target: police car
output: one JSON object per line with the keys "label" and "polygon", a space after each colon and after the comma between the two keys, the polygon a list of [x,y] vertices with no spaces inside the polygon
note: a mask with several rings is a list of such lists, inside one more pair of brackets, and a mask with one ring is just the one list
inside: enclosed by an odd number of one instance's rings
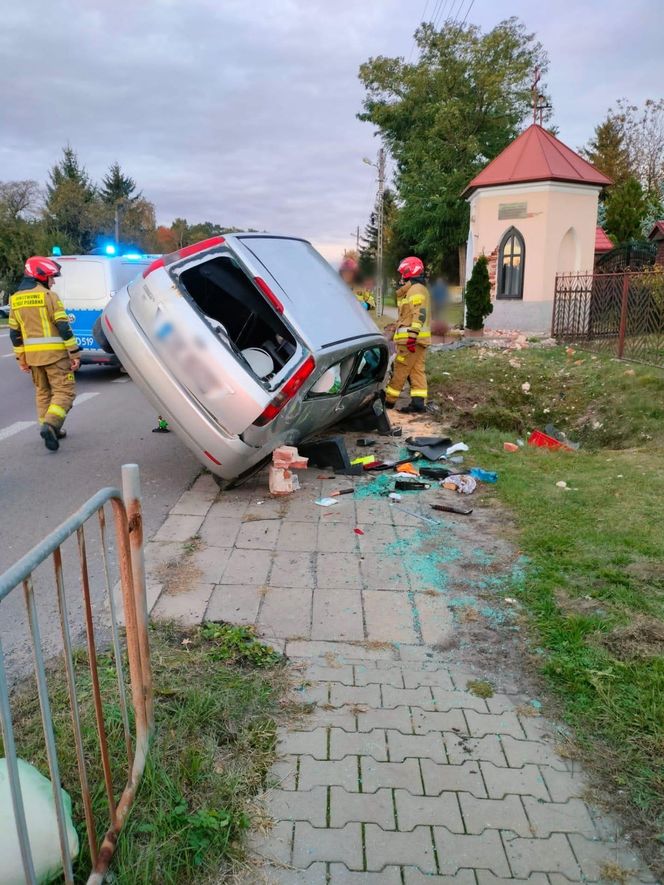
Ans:
{"label": "police car", "polygon": [[119,365],[116,355],[104,351],[94,338],[93,329],[103,310],[116,293],[138,276],[159,256],[131,252],[117,256],[110,246],[106,254],[97,254],[53,256],[61,267],[61,274],[54,282],[54,288],[67,310],[72,331],[81,350],[81,364]]}

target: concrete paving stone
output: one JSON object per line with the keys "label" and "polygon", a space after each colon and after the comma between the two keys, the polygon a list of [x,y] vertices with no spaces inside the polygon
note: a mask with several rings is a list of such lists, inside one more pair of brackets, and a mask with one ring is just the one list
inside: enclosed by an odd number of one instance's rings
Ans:
{"label": "concrete paving stone", "polygon": [[442,734],[434,732],[423,735],[405,735],[398,731],[391,730],[387,732],[390,761],[398,762],[411,757],[427,758],[440,763],[448,763]]}
{"label": "concrete paving stone", "polygon": [[232,548],[211,547],[203,546],[192,553],[187,559],[187,565],[196,571],[198,575],[197,580],[203,583],[211,583],[215,584],[219,583],[221,576],[230,557],[232,552]]}
{"label": "concrete paving stone", "polygon": [[270,584],[279,587],[293,587],[310,589],[316,585],[313,569],[314,554],[298,552],[287,552],[277,551],[274,556],[272,568],[270,575]]}
{"label": "concrete paving stone", "polygon": [[362,601],[361,592],[358,588],[346,587],[333,589],[318,587],[315,592],[313,598],[312,635],[313,640],[325,640],[360,641],[364,640],[364,626],[362,612]]}
{"label": "concrete paving stone", "polygon": [[195,626],[202,623],[213,589],[213,584],[192,584],[186,592],[172,593],[162,593],[152,612],[153,619],[161,621],[172,621],[182,626]]}
{"label": "concrete paving stone", "polygon": [[269,787],[277,789],[288,790],[295,790],[297,785],[297,776],[299,761],[298,756],[284,756],[273,763],[270,768],[267,780]]}
{"label": "concrete paving stone", "polygon": [[513,875],[518,878],[526,878],[533,872],[559,873],[576,882],[581,878],[579,867],[565,835],[558,833],[546,838],[524,838],[518,837],[510,838],[506,836],[504,842],[506,851],[512,870]]}
{"label": "concrete paving stone", "polygon": [[249,851],[269,861],[284,864],[290,864],[294,825],[292,821],[277,821],[269,832],[263,834],[254,832],[248,836],[247,845]]}
{"label": "concrete paving stone", "polygon": [[409,689],[403,688],[404,689],[396,688],[388,685],[383,688],[383,705],[386,709],[398,706],[408,706],[417,707],[422,710],[435,711],[435,706],[431,689],[427,686]]}
{"label": "concrete paving stone", "polygon": [[361,705],[373,708],[381,708],[381,690],[379,685],[353,686],[347,686],[340,683],[330,683],[330,702],[332,706],[339,707],[346,705]]}
{"label": "concrete paving stone", "polygon": [[[405,688],[417,688],[421,686],[429,686],[438,688],[442,690],[451,691],[453,686],[449,672],[444,668],[433,670],[418,669],[412,667],[403,669],[403,677]],[[438,704],[438,708],[442,709]]]}
{"label": "concrete paving stone", "polygon": [[351,556],[340,556],[334,553],[319,553],[317,557],[316,569],[318,589],[348,587],[362,589],[362,579],[360,574],[358,558]]}
{"label": "concrete paving stone", "polygon": [[409,831],[418,826],[444,826],[452,832],[463,833],[464,829],[457,793],[453,792],[445,792],[437,796],[415,796],[405,790],[396,789],[394,795],[399,831]]}
{"label": "concrete paving stone", "polygon": [[469,681],[474,681],[481,680],[492,681],[493,674],[468,670],[455,667],[449,667],[449,671],[455,690],[467,691],[467,685]]}
{"label": "concrete paving stone", "polygon": [[490,762],[479,762],[488,793],[490,798],[501,799],[508,794],[530,795],[545,801],[550,800],[546,785],[539,768],[534,765],[526,765],[518,769],[500,768]]}
{"label": "concrete paving stone", "polygon": [[[616,864],[625,871],[644,881],[654,881],[654,877],[641,862],[635,851],[621,843],[609,842],[589,839],[580,834],[569,834],[568,838],[577,861],[581,876],[577,874],[576,878],[591,882],[602,881],[602,870],[605,864]],[[564,870],[560,870],[561,873],[566,874]]]}
{"label": "concrete paving stone", "polygon": [[375,728],[395,729],[405,734],[413,734],[410,711],[408,707],[398,707],[393,709],[371,709],[359,711],[357,717],[357,730],[363,732],[371,731]]}
{"label": "concrete paving stone", "polygon": [[431,830],[429,826],[417,827],[409,833],[386,832],[374,824],[367,824],[364,831],[365,835],[366,864],[369,871],[380,871],[386,866],[399,864],[417,866],[423,873],[436,873],[436,866],[434,848],[431,836]]}
{"label": "concrete paving stone", "polygon": [[337,504],[329,508],[316,507],[317,510],[322,511],[319,515],[320,524],[322,525],[327,522],[346,523],[351,529],[358,525],[356,515],[356,508],[355,503],[351,496],[341,496],[337,502]]}
{"label": "concrete paving stone", "polygon": [[154,536],[152,541],[176,541],[183,542],[188,540],[197,534],[203,522],[203,516],[197,515],[173,515],[168,517]]}
{"label": "concrete paving stone", "polygon": [[207,546],[229,547],[233,545],[242,525],[241,518],[234,516],[221,516],[214,514],[214,504],[200,527],[199,533],[202,540]]}
{"label": "concrete paving stone", "polygon": [[281,755],[285,754],[298,755],[310,755],[317,759],[323,760],[328,758],[327,748],[328,744],[327,729],[322,726],[310,731],[296,731],[280,727],[277,731],[277,752]]}
{"label": "concrete paving stone", "polygon": [[348,756],[338,761],[322,761],[316,760],[309,756],[302,756],[300,759],[298,781],[298,790],[308,790],[320,785],[331,786],[341,786],[350,792],[359,792],[358,781],[359,780],[357,757]]}
{"label": "concrete paving stone", "polygon": [[482,737],[488,734],[511,735],[516,738],[521,739],[525,738],[524,734],[516,714],[507,712],[499,715],[487,714],[481,714],[474,710],[466,710],[466,719],[470,733],[474,737]]}
{"label": "concrete paving stone", "polygon": [[360,499],[356,501],[356,517],[358,525],[371,524],[392,524],[392,509],[386,500],[366,499]]}
{"label": "concrete paving stone", "polygon": [[466,762],[460,765],[440,764],[423,758],[420,763],[425,787],[425,794],[431,796],[438,796],[444,792],[453,791],[461,791],[471,793],[480,799],[487,796],[478,763]]}
{"label": "concrete paving stone", "polygon": [[423,795],[422,780],[417,759],[408,759],[402,762],[378,762],[370,757],[360,757],[361,780],[363,793],[372,793],[383,787],[400,788],[405,789],[415,795]]}
{"label": "concrete paving stone", "polygon": [[222,621],[242,625],[253,624],[256,620],[262,597],[261,589],[252,585],[247,586],[231,585],[216,585],[212,592],[205,615],[206,620],[213,621]]}
{"label": "concrete paving stone", "polygon": [[259,869],[252,869],[246,874],[246,878],[240,878],[240,885],[327,885],[326,864],[318,862],[303,870],[290,867],[278,867],[274,865],[266,864]]}
{"label": "concrete paving stone", "polygon": [[[549,885],[549,880],[545,873],[535,873],[526,879],[505,878],[496,876],[488,870],[476,870],[475,872],[477,879],[477,885]],[[569,885],[568,880],[564,879],[565,885]]]}
{"label": "concrete paving stone", "polygon": [[241,518],[246,510],[250,500],[244,492],[232,491],[226,491],[221,493],[213,504],[209,512],[209,517],[213,518],[218,517],[222,518],[226,517]]}
{"label": "concrete paving stone", "polygon": [[525,764],[530,763],[546,765],[558,770],[569,771],[569,763],[558,755],[550,743],[522,740],[518,740],[509,735],[503,735],[503,746],[508,763],[512,767],[519,767]]}
{"label": "concrete paving stone", "polygon": [[212,505],[213,501],[210,497],[199,493],[191,489],[182,494],[170,511],[170,515],[178,515],[205,516],[208,512]]}
{"label": "concrete paving stone", "polygon": [[[316,523],[321,519],[323,508],[316,506],[314,502],[319,495],[319,489],[317,488],[308,492],[303,490],[297,497],[292,497],[285,501],[285,512],[283,518],[286,521],[298,522],[301,521],[310,521]],[[339,505],[335,505],[335,511],[337,511]]]}
{"label": "concrete paving stone", "polygon": [[221,496],[221,491],[213,475],[208,473],[203,473],[196,478],[190,489],[200,495],[207,498],[212,502]]}
{"label": "concrete paving stone", "polygon": [[364,553],[360,560],[360,569],[365,585],[368,589],[380,591],[397,591],[404,592],[410,590],[410,583],[405,563],[400,559],[389,555],[372,553]]}
{"label": "concrete paving stone", "polygon": [[488,713],[488,711],[485,700],[467,691],[441,689],[433,685],[432,690],[437,709],[443,711],[454,709],[461,709],[474,710],[480,713]]}
{"label": "concrete paving stone", "polygon": [[527,704],[529,699],[524,695],[513,695],[496,693],[491,697],[486,699],[486,703],[488,708],[488,712],[495,714],[500,714],[507,712],[515,711],[519,706]]}
{"label": "concrete paving stone", "polygon": [[271,550],[275,549],[281,523],[279,519],[262,519],[243,523],[236,539],[235,544],[236,548],[245,548],[253,550],[263,549],[264,550]]}
{"label": "concrete paving stone", "polygon": [[413,731],[417,734],[425,734],[431,731],[455,731],[463,733],[467,732],[466,724],[462,710],[451,710],[446,712],[434,711],[427,711],[417,707],[412,707],[412,713]]}
{"label": "concrete paving stone", "polygon": [[330,790],[330,827],[340,827],[349,822],[375,823],[385,830],[395,830],[394,806],[391,789],[386,788],[380,789],[374,793],[350,793],[340,787],[332,786]]}
{"label": "concrete paving stone", "polygon": [[316,548],[320,553],[357,554],[359,550],[358,538],[347,521],[338,522],[322,521],[317,526],[317,543]]}
{"label": "concrete paving stone", "polygon": [[400,871],[398,867],[392,867],[386,868],[379,873],[371,872],[351,872],[343,864],[330,864],[330,885],[401,885],[402,881]]}
{"label": "concrete paving stone", "polygon": [[276,821],[284,820],[289,821],[307,821],[316,827],[325,827],[327,816],[327,786],[318,786],[309,791],[302,791],[270,789],[263,796],[263,801],[266,809],[272,818]]}
{"label": "concrete paving stone", "polygon": [[534,717],[519,715],[520,721],[527,739],[536,741],[545,740],[543,741],[554,739],[559,736],[559,732],[547,718],[540,716]]}
{"label": "concrete paving stone", "polygon": [[[444,644],[452,634],[454,627],[452,613],[442,594],[434,596],[423,593],[414,593],[415,606],[418,614],[421,633],[424,643],[435,646]],[[435,585],[432,581],[431,588],[436,589]],[[428,587],[419,586],[422,591]]]}
{"label": "concrete paving stone", "polygon": [[287,653],[290,658],[315,658],[336,659],[341,663],[352,660],[365,659],[369,661],[382,659],[387,660],[393,660],[395,653],[394,648],[390,646],[380,647],[368,647],[364,645],[354,645],[344,642],[320,641],[303,641],[298,640],[287,643]]}
{"label": "concrete paving stone", "polygon": [[401,671],[399,667],[380,668],[376,668],[375,665],[370,667],[362,664],[359,664],[354,667],[354,677],[356,685],[365,685],[372,684],[391,685],[399,688],[403,688],[403,679]]}
{"label": "concrete paving stone", "polygon": [[467,793],[459,793],[459,799],[467,833],[472,834],[481,834],[486,829],[495,829],[510,830],[520,836],[529,837],[533,835],[530,825],[519,796],[510,794],[502,799],[479,799]]}
{"label": "concrete paving stone", "polygon": [[354,685],[354,667],[347,665],[331,666],[311,663],[307,665],[303,671],[303,678],[313,682],[317,681],[326,682],[339,682],[348,685]]}
{"label": "concrete paving stone", "polygon": [[253,584],[259,586],[266,585],[272,557],[272,551],[239,549],[235,548],[230,556],[219,583],[226,584],[237,584],[242,585]]}
{"label": "concrete paving stone", "polygon": [[405,663],[415,663],[419,664],[426,663],[430,663],[436,660],[436,652],[427,646],[420,644],[409,645],[407,644],[401,644],[398,649],[400,660]]}
{"label": "concrete paving stone", "polygon": [[366,523],[358,525],[365,533],[359,537],[359,549],[362,554],[370,553],[383,555],[389,552],[389,547],[397,541],[397,536],[394,526],[390,523]]}
{"label": "concrete paving stone", "polygon": [[[312,595],[312,589],[294,588],[284,588],[277,586],[270,586],[263,598],[258,618],[258,624],[259,632],[273,636],[286,638],[297,637],[308,637],[310,630]],[[255,551],[256,554],[264,551]]]}
{"label": "concrete paving stone", "polygon": [[473,870],[459,870],[456,874],[449,876],[441,876],[424,874],[415,868],[407,867],[404,870],[404,885],[453,885],[476,885],[475,874]]}
{"label": "concrete paving stone", "polygon": [[144,551],[146,570],[152,572],[169,563],[179,561],[183,556],[184,552],[182,542],[176,541],[151,541],[145,544]]}
{"label": "concrete paving stone", "polygon": [[433,832],[438,855],[439,871],[444,874],[453,874],[463,868],[483,868],[489,870],[498,876],[510,877],[510,870],[502,843],[499,831],[495,830],[487,830],[481,835],[463,835],[452,833],[443,827],[434,827]]}
{"label": "concrete paving stone", "polygon": [[277,549],[281,551],[286,551],[307,552],[312,553],[317,550],[318,524],[310,521],[303,521],[299,522],[291,521],[281,521],[277,542]]}
{"label": "concrete paving stone", "polygon": [[303,683],[296,687],[292,695],[296,701],[306,704],[316,704],[329,705],[329,683]]}
{"label": "concrete paving stone", "polygon": [[564,803],[553,803],[541,801],[529,796],[524,796],[522,801],[529,819],[532,830],[531,836],[546,837],[555,832],[575,832],[586,836],[591,839],[596,837],[596,831],[595,826],[587,807],[581,799],[571,799]]}
{"label": "concrete paving stone", "polygon": [[361,870],[363,866],[362,833],[360,823],[348,823],[345,827],[336,829],[316,829],[306,822],[296,822],[293,846],[293,865],[297,867],[305,867],[317,861],[338,862],[344,863],[349,869]]}
{"label": "concrete paving stone", "polygon": [[[562,771],[545,766],[540,766],[541,776],[546,784],[552,802],[566,802],[572,798],[582,798],[588,784],[587,778],[580,770],[572,771]],[[546,795],[540,798],[548,798]]]}
{"label": "concrete paving stone", "polygon": [[388,593],[384,590],[364,590],[363,594],[364,608],[368,641],[417,642],[417,636],[414,623],[412,607],[406,593],[392,592]]}
{"label": "concrete paving stone", "polygon": [[506,767],[507,763],[502,747],[501,737],[494,735],[488,735],[483,738],[472,738],[452,732],[445,732],[444,737],[448,760],[452,764],[460,764],[466,761],[486,761],[494,763],[494,765]]}
{"label": "concrete paving stone", "polygon": [[[407,540],[416,542],[425,524],[422,520],[406,512],[400,507],[393,506],[389,508],[389,515],[393,524],[396,528],[398,537]],[[407,506],[406,509],[412,510],[417,513],[417,508],[412,508]],[[403,528],[410,530],[404,533]],[[386,521],[384,517],[382,521]]]}
{"label": "concrete paving stone", "polygon": [[310,728],[315,728],[321,726],[326,728],[331,727],[337,727],[349,732],[353,732],[357,730],[356,716],[353,708],[346,707],[340,708],[333,708],[328,705],[315,707],[311,712],[307,712],[305,716],[301,717],[298,726],[303,730]]}
{"label": "concrete paving stone", "polygon": [[341,759],[348,755],[359,756],[370,756],[378,761],[387,761],[388,757],[385,731],[377,729],[370,732],[347,732],[342,729],[332,728],[329,734],[329,759]]}

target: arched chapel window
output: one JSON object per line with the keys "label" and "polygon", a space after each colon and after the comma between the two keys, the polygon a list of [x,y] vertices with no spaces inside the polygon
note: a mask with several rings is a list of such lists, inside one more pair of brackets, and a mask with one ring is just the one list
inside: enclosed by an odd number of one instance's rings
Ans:
{"label": "arched chapel window", "polygon": [[512,226],[505,234],[500,244],[498,266],[497,297],[505,299],[523,299],[523,292],[525,248],[524,240],[520,232]]}

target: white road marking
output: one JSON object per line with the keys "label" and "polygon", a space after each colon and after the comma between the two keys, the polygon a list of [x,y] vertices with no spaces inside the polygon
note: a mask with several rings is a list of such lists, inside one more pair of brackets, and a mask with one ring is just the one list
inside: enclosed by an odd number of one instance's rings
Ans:
{"label": "white road marking", "polygon": [[0,359],[3,359],[12,357],[15,355],[12,353],[8,353],[10,354],[6,354],[0,355]]}
{"label": "white road marking", "polygon": [[4,440],[22,431],[23,430],[36,425],[37,421],[19,421],[0,430],[0,441]]}
{"label": "white road marking", "polygon": [[80,404],[93,398],[100,394],[98,392],[87,392],[76,396],[75,400],[73,405],[75,406]]}
{"label": "white road marking", "polygon": [[131,379],[127,377],[123,377],[121,378],[113,379],[111,383],[128,383]]}

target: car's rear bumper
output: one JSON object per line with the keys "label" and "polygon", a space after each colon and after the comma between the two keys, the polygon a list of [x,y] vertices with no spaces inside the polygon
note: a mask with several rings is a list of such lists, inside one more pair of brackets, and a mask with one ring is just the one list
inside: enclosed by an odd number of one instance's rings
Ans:
{"label": "car's rear bumper", "polygon": [[235,478],[263,459],[270,450],[265,447],[256,448],[247,445],[237,436],[228,436],[203,410],[168,370],[131,314],[127,289],[116,294],[104,311],[103,320],[105,333],[121,363],[153,406],[157,414],[165,418],[197,458],[212,472],[227,480]]}

